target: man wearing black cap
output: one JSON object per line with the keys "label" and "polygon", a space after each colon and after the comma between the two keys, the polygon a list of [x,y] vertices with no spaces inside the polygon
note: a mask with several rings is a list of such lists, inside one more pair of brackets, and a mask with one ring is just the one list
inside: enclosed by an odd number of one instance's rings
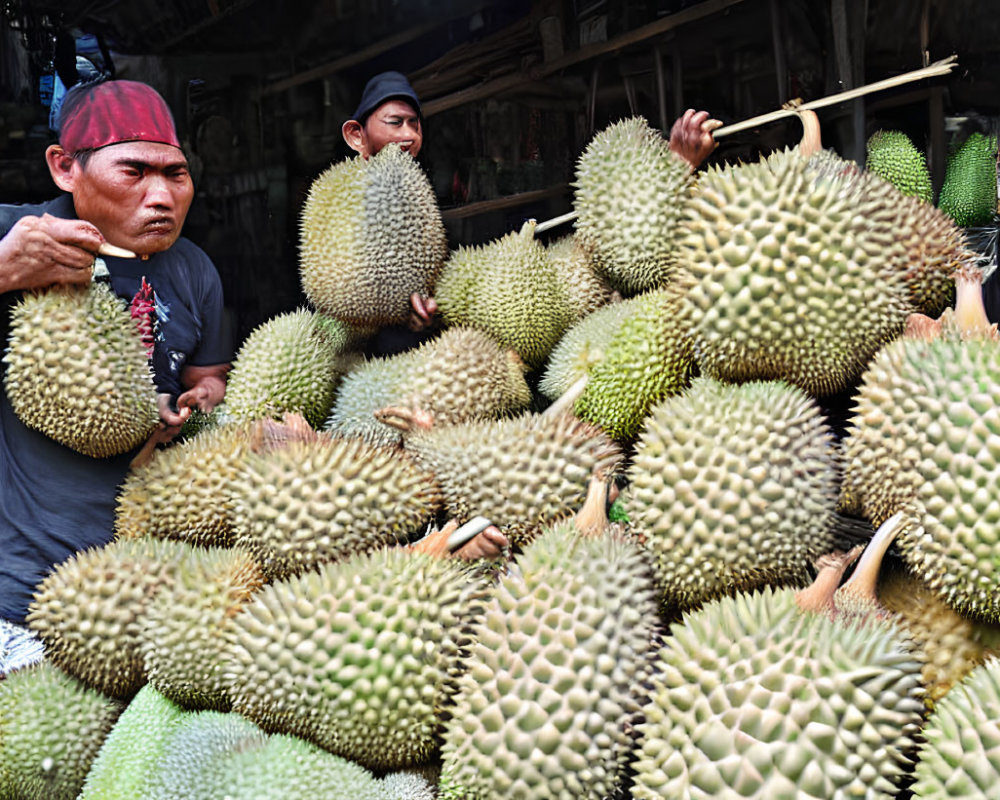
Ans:
{"label": "man wearing black cap", "polygon": [[422,145],[422,131],[419,99],[405,76],[398,72],[390,71],[375,76],[366,85],[360,102],[352,118],[343,124],[342,131],[346,144],[366,159],[377,153],[388,143],[398,142],[403,150],[416,157]]}

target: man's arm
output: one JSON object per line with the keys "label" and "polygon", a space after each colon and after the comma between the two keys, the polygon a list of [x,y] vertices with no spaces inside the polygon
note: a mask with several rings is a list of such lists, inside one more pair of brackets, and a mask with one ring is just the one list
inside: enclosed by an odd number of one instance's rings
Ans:
{"label": "man's arm", "polygon": [[105,240],[96,227],[87,222],[61,219],[47,214],[40,216],[26,216],[17,221],[0,241],[0,293],[17,290],[27,290],[68,283],[85,284],[91,280],[91,269],[97,250]]}
{"label": "man's arm", "polygon": [[217,365],[199,366],[186,365],[181,371],[181,383],[185,390],[176,400],[176,413],[171,407],[169,394],[158,395],[159,412],[165,426],[169,429],[176,428],[173,433],[177,432],[195,408],[205,413],[211,412],[224,398],[226,387],[226,376],[231,366],[226,363]]}
{"label": "man's arm", "polygon": [[669,138],[669,146],[672,151],[690,164],[692,170],[697,169],[713,151],[717,145],[712,134],[713,131],[722,126],[722,122],[711,118],[707,111],[695,111],[689,108],[672,126]]}

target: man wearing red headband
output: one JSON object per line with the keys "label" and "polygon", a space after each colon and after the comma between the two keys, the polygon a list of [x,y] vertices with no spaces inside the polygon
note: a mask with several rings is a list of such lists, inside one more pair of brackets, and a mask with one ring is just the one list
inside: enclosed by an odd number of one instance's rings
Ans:
{"label": "man wearing red headband", "polygon": [[[151,313],[154,334],[152,361],[165,440],[176,433],[195,407],[208,412],[223,399],[232,346],[224,325],[221,280],[208,256],[180,234],[195,191],[168,106],[150,86],[132,81],[109,81],[76,86],[67,93],[60,110],[59,143],[48,148],[45,158],[55,184],[66,193],[52,202],[34,206],[0,206],[0,335],[6,344],[9,309],[20,291],[60,284],[87,284],[99,249],[104,242],[134,252],[139,258],[103,257],[116,294]],[[85,457],[26,427],[15,417],[4,391],[0,401],[0,620],[22,622],[34,587],[49,569],[77,550],[106,543],[112,536],[115,496],[134,453],[104,460]]]}

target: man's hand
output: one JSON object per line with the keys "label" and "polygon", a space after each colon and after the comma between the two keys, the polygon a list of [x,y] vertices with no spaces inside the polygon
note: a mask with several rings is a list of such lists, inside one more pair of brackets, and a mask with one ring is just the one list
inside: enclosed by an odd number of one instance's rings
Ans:
{"label": "man's hand", "polygon": [[98,249],[105,239],[94,225],[80,220],[65,220],[44,213],[42,217],[28,216],[21,218],[0,241],[0,292],[43,288],[56,284],[87,284],[91,279],[91,269]]}
{"label": "man's hand", "polygon": [[187,408],[192,410],[196,408],[204,413],[209,413],[224,399],[226,388],[226,375],[230,368],[230,364],[221,364],[206,366],[184,366],[181,375],[181,382],[186,390],[177,399],[177,409]]}
{"label": "man's hand", "polygon": [[708,112],[689,109],[675,121],[670,131],[669,146],[672,151],[690,164],[692,170],[697,169],[714,150],[717,145],[712,134],[713,131],[722,126],[722,121],[710,118]]}
{"label": "man's hand", "polygon": [[434,316],[438,310],[437,304],[433,297],[425,297],[420,294],[415,292],[410,297],[412,309],[408,326],[411,331],[418,332],[423,330],[434,324]]}

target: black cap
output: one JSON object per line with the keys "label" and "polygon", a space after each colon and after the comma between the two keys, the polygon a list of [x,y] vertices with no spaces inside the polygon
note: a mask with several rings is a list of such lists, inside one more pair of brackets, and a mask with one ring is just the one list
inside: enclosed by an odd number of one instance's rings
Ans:
{"label": "black cap", "polygon": [[400,98],[409,101],[419,114],[421,110],[419,99],[406,77],[402,73],[395,71],[388,71],[379,74],[370,79],[366,85],[359,105],[352,118],[362,123],[367,116],[388,100],[394,98]]}

